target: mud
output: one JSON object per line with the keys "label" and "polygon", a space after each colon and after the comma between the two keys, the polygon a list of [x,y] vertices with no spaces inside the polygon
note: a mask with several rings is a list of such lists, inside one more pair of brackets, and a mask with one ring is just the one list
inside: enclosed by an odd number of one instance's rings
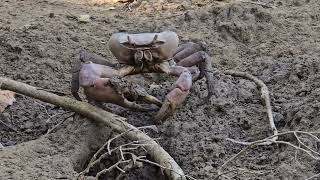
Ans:
{"label": "mud", "polygon": [[[172,30],[178,33],[181,42],[205,40],[207,44],[209,53],[212,57],[213,67],[221,71],[231,69],[247,72],[264,81],[271,92],[271,99],[277,128],[281,131],[292,130],[319,131],[320,68],[319,58],[320,54],[320,2],[313,0],[265,0],[248,2],[232,1],[202,1],[198,0],[184,1],[173,0],[153,1],[143,1],[139,7],[127,12],[121,4],[93,6],[85,1],[65,0],[29,1],[11,0],[0,2],[0,75],[43,88],[59,94],[70,96],[71,68],[74,56],[79,49],[85,49],[103,56],[112,62],[116,61],[106,44],[112,33],[121,31],[142,32]],[[208,100],[205,81],[201,80],[194,84],[186,101],[167,122],[157,125],[160,133],[151,135],[162,138],[158,141],[173,157],[187,174],[198,179],[213,179],[217,174],[217,169],[228,159],[240,151],[244,147],[225,140],[226,137],[247,141],[262,139],[272,134],[257,87],[250,81],[219,74],[215,80],[215,95]],[[0,150],[0,173],[1,179],[33,179],[39,177],[43,179],[73,179],[78,171],[83,168],[88,158],[110,136],[110,130],[83,120],[68,118],[64,124],[51,134],[43,136],[49,129],[71,114],[58,107],[26,97],[18,95],[17,102],[0,115],[0,120],[8,126],[0,125],[0,143],[5,147]],[[251,171],[234,174],[234,179],[305,179],[320,172],[320,164],[300,152],[295,160],[295,150],[286,145],[274,145],[254,148],[229,165],[229,169],[243,168]],[[168,93],[175,79],[164,75],[143,75],[130,78],[146,88],[149,93],[161,99]],[[153,119],[156,112],[142,113],[134,112],[112,105],[107,105],[113,112],[127,118],[129,122],[136,126],[156,124]],[[149,167],[137,172],[131,172],[127,179],[153,179],[158,172],[155,168]],[[86,23],[78,23],[77,16],[89,13],[91,20]],[[283,140],[295,143],[293,136],[284,136]],[[314,146],[319,151],[319,143]]]}

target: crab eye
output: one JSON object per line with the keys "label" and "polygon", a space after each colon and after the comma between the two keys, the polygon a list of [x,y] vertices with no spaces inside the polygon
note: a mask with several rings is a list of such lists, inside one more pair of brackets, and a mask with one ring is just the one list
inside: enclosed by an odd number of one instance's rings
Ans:
{"label": "crab eye", "polygon": [[149,51],[144,51],[144,57],[147,61],[152,62],[153,60],[153,56],[151,52]]}
{"label": "crab eye", "polygon": [[135,51],[134,58],[135,64],[140,65],[142,61],[144,55],[143,51],[137,51],[136,53]]}

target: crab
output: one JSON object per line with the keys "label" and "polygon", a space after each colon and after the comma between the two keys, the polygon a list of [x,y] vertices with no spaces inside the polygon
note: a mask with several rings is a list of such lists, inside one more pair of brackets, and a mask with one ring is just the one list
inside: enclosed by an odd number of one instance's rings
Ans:
{"label": "crab", "polygon": [[[122,32],[113,34],[108,42],[109,48],[112,53],[116,58],[118,62],[117,64],[110,63],[102,57],[85,51],[81,51],[79,59],[73,69],[71,92],[76,99],[81,100],[78,94],[79,86],[84,87],[84,93],[89,101],[111,103],[119,105],[131,109],[144,111],[149,109],[132,101],[141,101],[156,105],[160,108],[155,117],[158,120],[163,120],[174,113],[175,109],[184,102],[190,92],[193,82],[205,77],[207,81],[208,93],[208,99],[213,95],[213,70],[210,57],[206,52],[206,47],[204,43],[195,43],[191,42],[178,46],[179,39],[176,33],[171,31],[165,31],[157,33],[141,33],[133,34]],[[134,86],[128,81],[126,86],[120,86],[117,82],[127,76],[142,73],[163,73],[178,77],[178,78],[170,92],[166,95],[163,102],[153,96],[148,94],[141,86]]]}

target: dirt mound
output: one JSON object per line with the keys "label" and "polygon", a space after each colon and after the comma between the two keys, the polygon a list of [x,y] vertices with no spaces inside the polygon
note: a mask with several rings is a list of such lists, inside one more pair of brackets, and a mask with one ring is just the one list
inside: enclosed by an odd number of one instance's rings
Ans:
{"label": "dirt mound", "polygon": [[[50,0],[46,1],[25,1],[13,0],[0,3],[1,14],[0,21],[0,75],[69,96],[71,76],[70,71],[74,55],[78,49],[83,48],[115,61],[106,44],[111,34],[118,31],[139,32],[159,31],[169,29],[177,32],[182,42],[204,40],[208,45],[214,68],[220,70],[233,69],[253,74],[265,82],[271,93],[271,99],[277,128],[281,131],[294,130],[319,131],[320,125],[318,121],[320,86],[319,42],[320,2],[313,0],[297,0],[227,1],[202,1],[198,0],[186,1],[169,0],[161,1],[143,1],[141,5],[131,11],[125,11],[122,5],[110,5],[92,6],[83,1]],[[225,161],[240,151],[244,147],[225,140],[226,137],[247,141],[262,139],[272,135],[259,91],[254,83],[240,78],[219,74],[215,80],[215,96],[206,100],[206,87],[204,79],[195,83],[184,105],[179,108],[176,113],[161,125],[157,125],[160,131],[155,137],[161,137],[160,143],[178,163],[187,174],[199,179],[212,179],[217,175],[216,171]],[[0,115],[0,143],[6,147],[0,150],[0,175],[4,174],[5,179],[31,179],[35,177],[54,178],[74,178],[90,155],[107,139],[109,130],[103,129],[98,133],[99,125],[86,124],[82,121],[69,120],[53,134],[41,137],[49,129],[71,114],[60,108],[19,95],[16,103]],[[233,179],[304,179],[320,172],[319,162],[312,160],[303,153],[296,154],[294,149],[286,145],[272,145],[254,148],[228,165],[230,170],[239,168],[246,169],[236,175]],[[148,89],[151,94],[163,99],[175,79],[161,75],[132,76],[132,79]],[[112,105],[107,105],[117,114],[126,117],[131,124],[138,126],[154,124],[153,118],[154,113],[137,113]],[[133,172],[129,178],[152,179],[147,168],[138,172]],[[91,18],[89,23],[79,23],[76,17],[83,14],[89,14]],[[306,143],[319,151],[319,144],[303,139]],[[289,142],[295,143],[294,137],[288,135],[280,138]],[[154,82],[160,86],[154,89],[148,86]],[[160,173],[153,168],[150,172]]]}

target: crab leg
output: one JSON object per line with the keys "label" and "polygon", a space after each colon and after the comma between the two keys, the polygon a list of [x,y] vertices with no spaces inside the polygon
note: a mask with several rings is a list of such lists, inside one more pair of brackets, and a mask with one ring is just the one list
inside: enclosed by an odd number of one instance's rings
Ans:
{"label": "crab leg", "polygon": [[180,66],[176,66],[170,67],[165,64],[161,64],[159,67],[163,72],[172,75],[179,76],[178,80],[175,83],[174,87],[166,96],[163,104],[156,116],[155,119],[159,120],[163,120],[165,119],[173,113],[178,105],[182,104],[185,100],[187,96],[192,85],[192,76],[190,72],[187,68]]}
{"label": "crab leg", "polygon": [[199,66],[200,74],[198,78],[199,79],[203,78],[205,76],[207,81],[208,93],[208,98],[210,98],[213,94],[213,82],[214,78],[213,73],[213,69],[211,63],[211,59],[209,55],[206,52],[202,51],[197,51],[202,48],[201,47],[200,45],[193,43],[188,43],[187,45],[183,46],[184,48],[174,55],[173,59],[177,62],[177,65],[185,67],[191,67],[197,65]]}
{"label": "crab leg", "polygon": [[180,45],[173,55],[175,61],[177,62],[196,52],[205,50],[198,44],[191,42],[188,43]]}
{"label": "crab leg", "polygon": [[128,100],[125,98],[124,97],[124,101],[119,104],[120,106],[132,109],[133,110],[145,112],[152,110],[153,110],[155,109],[144,107],[134,102],[132,102]]}

